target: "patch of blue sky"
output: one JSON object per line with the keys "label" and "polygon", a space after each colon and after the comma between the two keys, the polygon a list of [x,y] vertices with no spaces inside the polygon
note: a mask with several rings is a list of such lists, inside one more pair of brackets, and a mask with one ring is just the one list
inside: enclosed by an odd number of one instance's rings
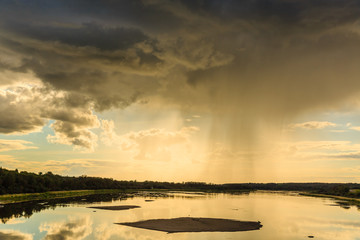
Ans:
{"label": "patch of blue sky", "polygon": [[332,126],[320,129],[306,129],[298,128],[293,132],[289,134],[296,136],[297,140],[306,141],[304,140],[321,141],[350,141],[353,143],[360,143],[360,132],[351,128],[353,127],[360,126],[360,113],[355,111],[350,112],[331,112],[313,113],[304,115],[296,119],[296,123],[300,123],[310,121],[325,121],[330,122],[336,124],[336,126]]}

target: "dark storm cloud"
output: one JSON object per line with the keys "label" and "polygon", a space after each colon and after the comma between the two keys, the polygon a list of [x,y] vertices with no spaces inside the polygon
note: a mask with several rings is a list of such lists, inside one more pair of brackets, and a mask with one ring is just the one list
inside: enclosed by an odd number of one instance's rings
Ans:
{"label": "dark storm cloud", "polygon": [[[150,28],[165,31],[171,30],[178,27],[181,23],[180,19],[170,12],[152,5],[150,1],[133,0],[119,1],[107,1],[97,0],[91,1],[81,0],[73,1],[69,0],[63,1],[48,1],[44,0],[26,1],[10,1],[3,2],[4,8],[0,9],[1,15],[14,21],[18,21],[27,20],[31,22],[39,22],[43,23],[56,22],[60,20],[61,23],[76,23],[80,24],[86,22],[91,22],[95,21],[112,25],[131,26]],[[19,15],[15,16],[12,13],[17,12]],[[22,16],[22,20],[17,17],[20,15]]]}
{"label": "dark storm cloud", "polygon": [[28,37],[43,41],[57,41],[62,43],[80,47],[92,46],[105,51],[125,49],[133,46],[134,44],[148,40],[148,37],[142,32],[136,29],[130,28],[121,28],[117,27],[113,28],[106,28],[94,23],[84,23],[80,26],[68,27],[39,25],[39,26],[29,25],[25,23],[13,23],[5,26],[4,28],[22,36]]}
{"label": "dark storm cloud", "polygon": [[270,18],[275,16],[281,20],[289,21],[293,22],[297,20],[299,14],[303,8],[303,4],[299,1],[282,1],[284,0],[276,1],[267,0],[247,1],[238,1],[234,0],[224,1],[218,1],[214,0],[208,1],[200,1],[182,0],[181,2],[193,12],[196,13],[200,12],[210,14],[219,17],[227,19],[233,19],[231,18],[262,20]]}
{"label": "dark storm cloud", "polygon": [[29,234],[22,234],[24,233],[8,230],[4,231],[1,231],[0,234],[0,239],[5,240],[31,240],[33,239],[31,235]]}
{"label": "dark storm cloud", "polygon": [[[320,0],[307,1],[287,0],[213,1],[166,1],[162,0],[140,1],[79,1],[2,1],[0,11],[0,53],[0,64],[3,69],[25,73],[32,72],[52,91],[61,91],[63,96],[52,99],[53,106],[66,106],[89,117],[90,110],[101,111],[113,108],[123,108],[146,99],[149,104],[154,96],[165,104],[176,104],[183,109],[187,106],[196,111],[206,110],[214,113],[214,133],[218,136],[222,132],[228,133],[234,138],[242,138],[247,141],[254,136],[261,121],[277,124],[303,111],[315,108],[338,108],[342,102],[360,91],[359,70],[357,64],[360,60],[360,1]],[[80,142],[82,133],[91,143],[95,139],[75,118],[70,121],[59,112],[43,114],[48,118],[57,120],[53,127],[58,133],[58,142]]]}
{"label": "dark storm cloud", "polygon": [[[254,21],[251,23],[269,21],[284,25],[293,26],[306,26],[307,21],[312,21],[312,23],[317,23],[316,27],[320,26],[325,27],[330,27],[335,24],[341,24],[356,20],[358,17],[360,2],[352,0],[348,1],[334,0],[295,1],[291,0],[254,0],[242,1],[232,0],[218,1],[214,0],[206,1],[198,0],[200,1],[182,0],[181,2],[195,14],[205,14],[223,19],[230,20],[238,19],[248,21]],[[333,15],[336,13],[340,13],[340,15]]]}
{"label": "dark storm cloud", "polygon": [[[22,37],[27,37],[26,40],[21,40],[18,32],[15,37],[4,36],[0,40],[2,45],[22,56],[21,65],[10,68],[14,71],[19,71],[23,72],[29,70],[33,71],[36,75],[46,83],[50,84],[57,89],[62,90],[69,91],[68,98],[70,104],[75,101],[71,99],[73,97],[80,98],[71,92],[82,93],[84,103],[90,99],[98,110],[103,110],[112,107],[125,107],[132,103],[144,89],[151,89],[158,84],[152,75],[157,73],[159,66],[163,62],[152,53],[154,50],[150,41],[143,41],[138,39],[130,41],[131,37],[123,38],[117,36],[117,32],[112,38],[108,39],[109,36],[99,33],[97,39],[88,40],[86,32],[82,37],[78,35],[70,39],[62,40],[63,43],[53,42],[47,39],[62,39],[64,35],[58,36],[54,32],[44,40],[36,34],[35,43],[26,33],[22,33]],[[81,43],[76,41],[76,39],[83,41],[84,46],[77,46]],[[73,29],[70,29],[68,35],[72,35]],[[138,43],[139,45],[133,46]]]}

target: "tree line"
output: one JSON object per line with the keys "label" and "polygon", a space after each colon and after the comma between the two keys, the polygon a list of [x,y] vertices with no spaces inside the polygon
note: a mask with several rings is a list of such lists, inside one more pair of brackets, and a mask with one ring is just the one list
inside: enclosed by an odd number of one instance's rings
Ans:
{"label": "tree line", "polygon": [[218,185],[194,182],[179,183],[167,182],[146,181],[142,182],[135,181],[121,181],[110,178],[106,178],[83,176],[78,177],[62,176],[48,172],[44,174],[40,172],[39,174],[24,171],[12,170],[8,170],[0,167],[0,194],[29,193],[37,193],[51,191],[78,190],[114,189],[183,189],[201,189],[208,190],[215,189]]}
{"label": "tree line", "polygon": [[35,193],[51,191],[78,190],[113,189],[166,189],[189,190],[220,191],[246,191],[259,190],[292,191],[307,191],[317,193],[354,197],[360,197],[360,191],[349,191],[352,189],[360,189],[360,184],[356,183],[348,183],[344,184],[340,183],[252,183],[230,184],[215,184],[200,182],[184,182],[180,183],[168,182],[146,181],[141,182],[135,181],[121,181],[110,178],[106,178],[83,176],[78,177],[62,176],[50,172],[38,174],[24,171],[12,170],[8,170],[0,167],[0,194],[29,193]]}

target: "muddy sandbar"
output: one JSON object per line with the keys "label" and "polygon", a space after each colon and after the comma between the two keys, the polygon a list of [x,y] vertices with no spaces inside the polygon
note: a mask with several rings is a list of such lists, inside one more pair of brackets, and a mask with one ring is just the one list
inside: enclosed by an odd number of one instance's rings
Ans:
{"label": "muddy sandbar", "polygon": [[163,231],[168,233],[185,232],[229,232],[240,231],[259,230],[262,226],[260,222],[248,221],[240,221],[227,219],[211,218],[203,218],[181,217],[182,218],[162,219],[154,219],[136,222],[117,223],[117,224],[139,228],[147,229],[152,230]]}
{"label": "muddy sandbar", "polygon": [[126,210],[136,208],[140,208],[140,206],[134,205],[121,205],[119,206],[104,206],[88,207],[91,208],[97,209],[108,210]]}

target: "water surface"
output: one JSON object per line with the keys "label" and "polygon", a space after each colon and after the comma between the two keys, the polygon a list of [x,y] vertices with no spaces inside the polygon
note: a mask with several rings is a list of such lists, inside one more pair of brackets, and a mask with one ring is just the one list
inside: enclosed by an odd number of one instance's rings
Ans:
{"label": "water surface", "polygon": [[[103,240],[122,239],[151,240],[172,239],[176,240],[191,239],[251,239],[309,239],[308,236],[314,236],[314,239],[324,239],[360,240],[360,212],[356,206],[338,203],[332,199],[300,196],[295,193],[269,192],[258,192],[243,194],[212,194],[177,192],[170,192],[166,194],[150,193],[145,193],[131,195],[126,198],[120,195],[102,195],[69,199],[59,201],[39,202],[13,205],[0,208],[0,217],[3,222],[0,226],[0,238],[5,240],[38,239],[52,240],[59,239],[89,239]],[[241,232],[222,232],[180,233],[169,234],[162,232],[135,228],[113,224],[117,223],[162,218],[189,217],[203,217],[222,218],[246,221],[261,221],[263,226],[260,230]],[[119,211],[113,211],[87,208],[93,206],[124,205],[139,205],[141,208]],[[151,199],[155,201],[147,201]]]}

